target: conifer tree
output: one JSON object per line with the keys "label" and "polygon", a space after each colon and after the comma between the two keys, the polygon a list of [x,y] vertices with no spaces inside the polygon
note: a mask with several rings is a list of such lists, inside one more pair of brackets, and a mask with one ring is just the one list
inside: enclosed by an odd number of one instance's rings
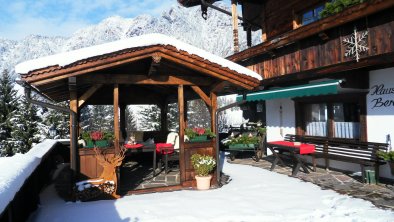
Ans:
{"label": "conifer tree", "polygon": [[36,143],[40,142],[40,135],[39,131],[38,126],[42,119],[37,115],[37,111],[38,111],[36,106],[30,103],[29,104],[23,96],[19,103],[18,109],[13,112],[13,116],[10,120],[12,124],[11,138],[8,138],[8,143],[12,145],[12,151],[15,155],[15,153],[25,153]]}
{"label": "conifer tree", "polygon": [[125,112],[126,118],[126,131],[135,131],[137,128],[136,123],[136,119],[132,110],[127,107],[126,108]]}
{"label": "conifer tree", "polygon": [[87,132],[91,131],[92,123],[92,111],[91,113],[92,106],[84,106],[80,111],[80,123],[79,123],[82,130],[83,131]]}
{"label": "conifer tree", "polygon": [[201,127],[206,128],[210,127],[210,122],[211,116],[210,118],[210,113],[205,103],[200,99],[196,100],[188,101],[188,128]]}
{"label": "conifer tree", "polygon": [[[69,132],[70,128],[69,121],[69,114],[61,112],[57,110],[52,109],[48,109],[44,108],[44,113],[42,116],[43,121],[42,121],[45,126],[43,134],[45,134],[47,138],[58,139],[59,138],[63,139],[68,138],[69,138]],[[49,133],[49,129],[51,126],[55,127],[57,132],[56,136],[53,138],[52,137]],[[68,105],[64,102],[58,104],[59,106],[63,106],[65,107]]]}
{"label": "conifer tree", "polygon": [[93,107],[92,105],[91,116],[91,130],[108,131],[113,131],[113,122],[114,118],[113,113],[113,106],[103,105],[94,105]]}
{"label": "conifer tree", "polygon": [[160,130],[160,121],[161,121],[160,117],[161,113],[160,108],[156,105],[148,105],[150,106],[145,106],[143,110],[142,109],[140,113],[141,115],[141,126],[142,130]]}
{"label": "conifer tree", "polygon": [[167,120],[167,124],[168,130],[172,131],[176,131],[176,133],[179,129],[179,118],[178,105],[177,103],[173,103],[168,105]]}
{"label": "conifer tree", "polygon": [[12,149],[12,144],[8,144],[8,140],[11,136],[12,127],[12,123],[10,120],[12,117],[13,112],[17,109],[17,101],[18,99],[16,90],[14,89],[14,85],[8,71],[4,70],[0,79],[0,156],[13,156]]}

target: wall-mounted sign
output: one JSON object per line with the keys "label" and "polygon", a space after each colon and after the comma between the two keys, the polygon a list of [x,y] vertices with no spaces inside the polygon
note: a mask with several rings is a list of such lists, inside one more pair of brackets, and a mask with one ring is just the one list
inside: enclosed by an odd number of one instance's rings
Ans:
{"label": "wall-mounted sign", "polygon": [[376,108],[393,107],[394,109],[394,87],[388,87],[383,84],[378,84],[380,85],[373,85],[371,88],[369,93],[372,99],[371,101],[372,105],[371,107],[372,109]]}

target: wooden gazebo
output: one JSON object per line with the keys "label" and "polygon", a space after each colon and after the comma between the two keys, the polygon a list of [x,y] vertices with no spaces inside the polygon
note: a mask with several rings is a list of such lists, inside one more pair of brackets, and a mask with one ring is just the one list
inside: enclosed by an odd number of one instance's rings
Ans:
{"label": "wooden gazebo", "polygon": [[31,87],[48,98],[56,102],[69,101],[71,138],[70,137],[71,169],[78,173],[80,164],[77,152],[78,118],[80,109],[86,105],[114,105],[114,152],[119,152],[119,140],[125,130],[125,109],[128,104],[157,104],[161,109],[161,132],[167,133],[166,121],[167,104],[177,101],[179,109],[180,164],[181,186],[193,186],[193,171],[190,161],[190,156],[197,152],[216,156],[217,148],[215,142],[191,145],[184,143],[184,131],[187,120],[185,106],[187,100],[201,98],[209,108],[211,115],[212,131],[216,133],[215,117],[217,106],[217,96],[251,90],[258,86],[261,78],[258,74],[241,66],[169,37],[158,34],[151,34],[81,49],[25,62],[18,65],[15,69],[21,76],[27,87]]}

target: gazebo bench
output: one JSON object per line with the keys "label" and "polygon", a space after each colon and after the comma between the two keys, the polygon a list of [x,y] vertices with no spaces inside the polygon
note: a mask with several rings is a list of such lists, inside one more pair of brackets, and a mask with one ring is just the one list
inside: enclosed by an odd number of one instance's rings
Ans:
{"label": "gazebo bench", "polygon": [[379,178],[379,166],[384,164],[385,162],[377,156],[377,151],[388,151],[388,144],[384,143],[366,142],[361,142],[353,139],[331,138],[312,136],[305,136],[288,134],[284,137],[286,141],[295,142],[299,142],[311,144],[315,144],[315,153],[311,154],[312,158],[313,166],[314,170],[316,170],[316,159],[323,158],[325,159],[325,167],[328,168],[329,164],[329,159],[358,164],[360,164],[362,175],[362,181],[365,182],[366,180],[365,169],[366,166],[374,167],[376,180],[377,182]]}

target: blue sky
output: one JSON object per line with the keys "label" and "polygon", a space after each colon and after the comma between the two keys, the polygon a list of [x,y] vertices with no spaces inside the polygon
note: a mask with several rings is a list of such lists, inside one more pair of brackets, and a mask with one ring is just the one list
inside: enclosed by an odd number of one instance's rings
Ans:
{"label": "blue sky", "polygon": [[178,4],[176,0],[56,0],[0,0],[0,38],[19,40],[28,35],[33,34],[49,36],[69,36],[78,29],[95,24],[108,17],[116,15],[129,18],[143,14],[160,15],[163,10],[167,9],[173,5]]}

